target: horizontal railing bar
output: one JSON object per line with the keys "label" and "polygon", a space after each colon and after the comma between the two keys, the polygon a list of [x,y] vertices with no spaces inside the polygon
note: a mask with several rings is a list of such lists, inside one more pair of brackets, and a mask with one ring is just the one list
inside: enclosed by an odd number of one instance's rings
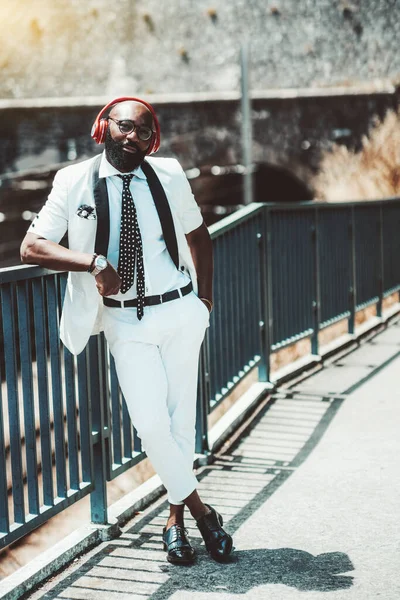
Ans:
{"label": "horizontal railing bar", "polygon": [[249,205],[240,209],[234,213],[224,218],[220,221],[208,227],[209,232],[212,239],[215,239],[221,235],[236,227],[243,222],[254,216],[263,209],[264,204],[258,203],[253,203]]}
{"label": "horizontal railing bar", "polygon": [[[66,497],[61,499],[55,498],[54,505],[41,507],[41,512],[37,515],[27,514],[25,524],[15,524],[10,527],[10,532],[6,533],[7,534],[0,533],[0,549],[5,547],[21,538],[31,532],[39,526],[46,522],[49,518],[61,512],[90,493],[94,489],[94,485],[90,482],[81,482],[79,490],[68,490],[68,495]],[[34,526],[32,527],[32,522],[34,522]]]}
{"label": "horizontal railing bar", "polygon": [[323,201],[318,199],[301,202],[264,202],[258,203],[272,211],[276,210],[284,212],[298,210],[302,209],[307,210],[314,209],[323,210],[354,207],[367,208],[373,208],[383,206],[395,205],[399,203],[400,197],[395,196],[383,199],[370,199],[363,201],[354,200],[352,201]]}
{"label": "horizontal railing bar", "polygon": [[377,303],[380,297],[376,296],[362,303],[356,305],[356,311],[359,311],[369,307]]}
{"label": "horizontal railing bar", "polygon": [[24,280],[33,279],[39,278],[46,275],[52,275],[58,272],[51,270],[43,268],[39,266],[33,265],[19,265],[12,267],[8,267],[0,269],[0,285],[6,283]]}
{"label": "horizontal railing bar", "polygon": [[304,331],[298,334],[292,336],[281,341],[271,345],[271,351],[275,351],[280,350],[286,347],[304,339],[311,336],[314,333],[312,328]]}
{"label": "horizontal railing bar", "polygon": [[350,311],[346,311],[346,312],[339,314],[338,315],[326,320],[327,321],[322,321],[319,326],[320,330],[324,329],[328,327],[337,323],[342,320],[347,319],[350,317]]}
{"label": "horizontal railing bar", "polygon": [[[302,202],[288,202],[282,203],[278,202],[274,203],[268,202],[254,203],[242,208],[218,222],[208,227],[210,234],[213,239],[243,222],[265,207],[270,211],[289,211],[303,209],[314,209],[323,210],[335,208],[384,206],[387,205],[396,204],[400,201],[400,197],[391,197],[383,199],[374,199],[363,201],[328,202],[317,200],[313,200]],[[57,271],[52,270],[33,265],[19,265],[12,267],[7,267],[0,270],[0,284],[23,279],[29,279],[51,274],[57,273]]]}
{"label": "horizontal railing bar", "polygon": [[223,389],[219,390],[215,395],[215,398],[210,399],[210,412],[212,412],[221,402],[225,400],[227,396],[231,394],[235,389],[251,372],[255,368],[259,365],[261,358],[259,357],[255,357],[245,365],[240,373],[232,377],[231,380],[226,383]]}
{"label": "horizontal railing bar", "polygon": [[393,287],[388,289],[389,290],[384,290],[383,294],[384,298],[385,298],[399,291],[400,289],[400,284],[398,285]]}
{"label": "horizontal railing bar", "polygon": [[[12,489],[12,478],[10,470],[10,461],[9,463],[11,457],[10,453],[11,451],[10,446],[5,446],[5,461],[8,466],[8,471],[6,479],[7,489],[8,494]],[[43,476],[44,470],[40,457],[37,461],[36,477]],[[24,487],[27,486],[28,480],[28,474],[27,470],[23,465],[22,472],[22,480]],[[51,454],[52,468],[52,472],[55,472],[56,468],[55,450],[52,448]],[[21,455],[24,451],[26,455],[30,450],[27,449],[25,439],[21,443]],[[35,440],[37,447],[39,447],[40,439],[40,432],[35,430]],[[50,427],[50,431],[54,433],[53,425],[51,422]],[[64,423],[65,428],[67,428],[67,424],[66,419]],[[70,448],[67,444],[67,451],[70,452]],[[97,433],[96,436],[100,436]]]}
{"label": "horizontal railing bar", "polygon": [[130,457],[122,457],[122,463],[117,464],[113,463],[111,466],[111,471],[108,475],[107,480],[111,481],[124,472],[133,467],[147,457],[147,454],[143,451],[138,453],[134,456]]}

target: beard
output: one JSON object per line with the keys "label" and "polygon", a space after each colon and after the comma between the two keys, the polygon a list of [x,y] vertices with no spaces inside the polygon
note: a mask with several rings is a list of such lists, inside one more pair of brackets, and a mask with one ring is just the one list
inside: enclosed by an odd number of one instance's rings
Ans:
{"label": "beard", "polygon": [[[146,152],[141,150],[138,145],[134,142],[127,141],[123,142],[117,142],[112,137],[109,129],[107,129],[105,141],[105,149],[107,158],[112,165],[121,172],[126,172],[131,171],[138,167],[143,161],[146,155]],[[134,148],[137,152],[133,153],[128,152],[123,149],[125,147]]]}

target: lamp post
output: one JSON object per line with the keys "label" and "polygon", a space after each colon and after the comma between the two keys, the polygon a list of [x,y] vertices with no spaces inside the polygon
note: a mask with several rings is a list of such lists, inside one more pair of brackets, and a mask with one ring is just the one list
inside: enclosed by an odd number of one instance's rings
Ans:
{"label": "lamp post", "polygon": [[249,42],[242,43],[240,54],[241,74],[241,108],[242,118],[241,122],[242,156],[242,163],[244,168],[243,191],[243,201],[246,206],[253,201],[253,175],[252,152],[252,134],[251,111],[251,102],[249,90]]}

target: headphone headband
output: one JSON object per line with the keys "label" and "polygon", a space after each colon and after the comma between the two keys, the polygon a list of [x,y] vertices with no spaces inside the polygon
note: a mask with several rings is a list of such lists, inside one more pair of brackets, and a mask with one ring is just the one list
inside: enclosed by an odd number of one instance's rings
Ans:
{"label": "headphone headband", "polygon": [[104,143],[108,125],[108,121],[102,117],[106,111],[114,105],[126,101],[135,101],[145,106],[149,110],[152,115],[155,130],[149,147],[146,154],[150,154],[155,152],[159,149],[160,143],[160,125],[154,109],[150,104],[140,98],[132,97],[118,97],[104,106],[97,116],[92,127],[91,136],[96,142],[98,144]]}

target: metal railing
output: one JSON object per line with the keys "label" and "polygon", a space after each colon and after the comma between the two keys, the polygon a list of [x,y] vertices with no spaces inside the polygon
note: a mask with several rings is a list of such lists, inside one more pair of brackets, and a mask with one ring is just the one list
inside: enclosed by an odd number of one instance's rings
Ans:
{"label": "metal railing", "polygon": [[[210,227],[215,249],[215,308],[201,353],[199,374],[196,446],[199,453],[208,451],[207,416],[254,367],[258,367],[260,381],[270,380],[270,359],[273,352],[306,337],[311,339],[311,352],[317,355],[319,347],[318,331],[341,319],[348,319],[348,331],[354,332],[356,311],[374,303],[380,316],[384,297],[400,289],[400,199],[374,202],[326,204],[312,202],[292,205],[254,203]],[[86,349],[76,358],[59,343],[58,326],[66,275],[34,267],[19,267],[0,271],[1,328],[0,335],[0,548],[8,545],[87,494],[91,496],[91,520],[96,523],[107,523],[106,483],[145,457],[119,389],[114,364],[103,335],[92,336]]]}

